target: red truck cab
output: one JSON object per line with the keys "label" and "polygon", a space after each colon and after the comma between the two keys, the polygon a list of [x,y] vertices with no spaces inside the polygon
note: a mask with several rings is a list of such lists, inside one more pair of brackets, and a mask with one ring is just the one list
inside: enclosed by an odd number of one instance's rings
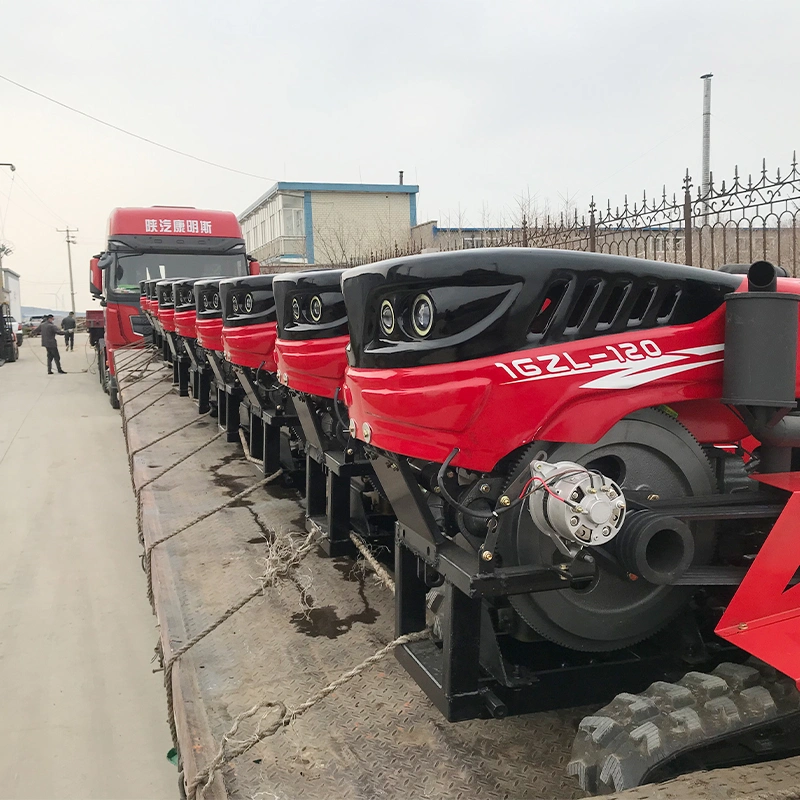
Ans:
{"label": "red truck cab", "polygon": [[104,307],[104,337],[98,342],[98,364],[102,371],[104,387],[109,393],[112,406],[118,407],[114,354],[120,348],[140,347],[152,341],[152,327],[140,304],[141,282],[153,279],[220,276],[235,277],[259,273],[259,264],[247,256],[240,226],[233,212],[197,209],[189,207],[154,206],[147,208],[115,208],[109,218],[106,250],[90,261],[90,290]]}

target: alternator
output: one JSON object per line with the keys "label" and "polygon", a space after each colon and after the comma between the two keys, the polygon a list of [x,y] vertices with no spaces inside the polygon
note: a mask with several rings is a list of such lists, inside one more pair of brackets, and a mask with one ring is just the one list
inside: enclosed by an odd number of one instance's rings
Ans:
{"label": "alternator", "polygon": [[547,535],[583,545],[602,545],[608,543],[621,530],[626,510],[626,502],[621,488],[612,480],[596,471],[590,470],[574,462],[564,461],[553,463],[534,461],[531,465],[531,475],[529,509],[536,526]]}

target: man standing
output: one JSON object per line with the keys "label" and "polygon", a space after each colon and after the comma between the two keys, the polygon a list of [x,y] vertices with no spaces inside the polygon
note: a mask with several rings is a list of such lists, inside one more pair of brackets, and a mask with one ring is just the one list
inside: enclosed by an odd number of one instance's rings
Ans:
{"label": "man standing", "polygon": [[47,354],[47,368],[48,374],[52,374],[52,362],[55,361],[58,373],[65,374],[61,367],[60,356],[57,344],[56,336],[59,335],[65,336],[65,332],[57,328],[53,321],[53,314],[45,315],[45,318],[37,330],[41,332],[41,338],[42,346],[46,348]]}
{"label": "man standing", "polygon": [[67,317],[63,319],[61,324],[65,337],[65,350],[70,351],[74,351],[74,338],[76,325],[75,312],[71,311]]}

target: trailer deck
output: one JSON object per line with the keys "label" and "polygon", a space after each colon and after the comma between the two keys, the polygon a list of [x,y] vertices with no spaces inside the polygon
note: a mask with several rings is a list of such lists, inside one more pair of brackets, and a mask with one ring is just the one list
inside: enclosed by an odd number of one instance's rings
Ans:
{"label": "trailer deck", "polygon": [[[584,794],[565,771],[578,721],[592,709],[579,708],[494,720],[447,723],[390,654],[236,759],[227,761],[213,782],[198,798],[360,798],[577,798]],[[312,550],[288,578],[266,588],[176,660],[172,680],[176,727],[187,783],[212,760],[237,716],[261,701],[280,701],[291,709],[389,643],[394,635],[393,595],[364,564],[347,558],[327,559]],[[199,418],[195,404],[169,391],[171,374],[156,360],[142,366],[141,357],[127,353],[118,357],[123,419],[135,488],[140,487],[141,528],[146,548],[263,479],[238,444],[227,443],[210,416]],[[198,522],[152,550],[153,595],[164,661],[260,586],[270,544],[278,535],[301,542],[307,537],[300,494],[281,486],[279,479]],[[618,795],[627,798],[786,798],[800,795],[800,758],[685,776],[661,785],[644,787]],[[232,744],[269,725],[276,715],[268,708],[244,720],[231,738]],[[182,425],[189,427],[147,446]]]}

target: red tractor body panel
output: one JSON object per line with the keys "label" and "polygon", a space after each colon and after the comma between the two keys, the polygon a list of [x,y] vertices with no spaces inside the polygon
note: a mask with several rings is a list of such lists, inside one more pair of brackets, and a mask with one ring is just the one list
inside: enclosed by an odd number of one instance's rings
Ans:
{"label": "red tractor body panel", "polygon": [[174,312],[173,319],[175,332],[182,337],[193,339],[197,337],[197,316],[196,311],[192,309],[193,310],[179,311]]}
{"label": "red tractor body panel", "polygon": [[[701,443],[733,442],[748,436],[746,427],[719,401],[722,394],[725,308],[721,308],[696,323],[577,341],[467,361],[392,370],[347,368],[344,398],[357,425],[357,438],[364,438],[363,423],[370,424],[372,445],[394,452],[442,463],[455,446],[461,449],[453,464],[480,471],[491,470],[503,456],[534,440],[595,443],[621,419],[634,410],[668,404]],[[800,291],[800,280],[779,280],[779,291]]]}
{"label": "red tractor body panel", "polygon": [[207,319],[197,318],[196,323],[196,335],[198,343],[203,348],[210,351],[223,352],[222,328],[223,326],[222,319],[218,318],[214,319]]}
{"label": "red tractor body panel", "polygon": [[347,362],[345,349],[349,341],[348,335],[325,339],[293,340],[277,339],[275,346],[277,368],[282,382],[290,388],[308,394],[333,399],[337,389],[342,390]]}
{"label": "red tractor body panel", "polygon": [[171,332],[175,331],[174,314],[175,316],[174,308],[164,308],[159,305],[156,314],[164,330],[164,331]]}
{"label": "red tractor body panel", "polygon": [[222,327],[222,340],[225,357],[230,363],[239,366],[263,370],[267,372],[276,372],[276,366],[274,348],[277,335],[277,325],[274,321],[252,325],[232,327]]}

